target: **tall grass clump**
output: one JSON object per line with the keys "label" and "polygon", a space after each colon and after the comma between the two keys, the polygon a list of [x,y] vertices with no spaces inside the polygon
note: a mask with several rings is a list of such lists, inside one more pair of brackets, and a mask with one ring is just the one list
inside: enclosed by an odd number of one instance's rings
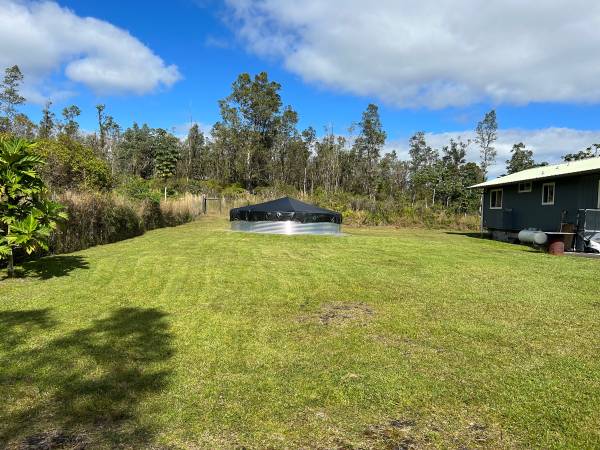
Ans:
{"label": "tall grass clump", "polygon": [[83,192],[68,191],[57,196],[57,200],[64,205],[69,215],[69,219],[59,227],[52,237],[51,242],[51,252],[56,253],[67,253],[91,247],[97,245],[111,243],[141,235],[146,231],[167,226],[179,225],[195,219],[201,212],[201,198],[188,193],[184,197],[162,201],[152,198],[147,198],[140,200],[117,193]]}
{"label": "tall grass clump", "polygon": [[202,200],[200,196],[187,193],[183,196],[178,198],[169,198],[160,202],[160,212],[162,216],[163,226],[176,226],[193,220],[202,213]]}
{"label": "tall grass clump", "polygon": [[136,205],[131,201],[119,195],[112,193],[88,192],[76,192],[68,191],[58,196],[58,201],[65,206],[69,216],[68,220],[60,226],[52,238],[51,249],[52,253],[67,253],[97,245],[115,242],[143,234],[145,229]]}

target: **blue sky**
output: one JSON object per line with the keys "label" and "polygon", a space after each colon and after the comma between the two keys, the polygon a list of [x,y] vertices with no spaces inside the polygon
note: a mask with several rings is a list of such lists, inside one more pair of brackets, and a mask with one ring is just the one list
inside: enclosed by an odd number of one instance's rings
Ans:
{"label": "blue sky", "polygon": [[[0,16],[0,64],[20,64],[27,78],[26,92],[31,101],[23,110],[37,119],[44,98],[53,97],[56,111],[75,102],[82,110],[81,124],[85,130],[95,130],[94,104],[106,103],[107,111],[126,127],[136,121],[183,132],[183,125],[192,119],[208,126],[219,119],[217,101],[229,93],[230,85],[239,73],[267,71],[272,79],[282,84],[282,99],[299,111],[301,128],[311,125],[319,131],[328,123],[342,135],[371,101],[380,105],[382,120],[389,137],[389,148],[405,149],[408,136],[419,130],[427,131],[435,145],[442,145],[449,137],[468,134],[487,110],[496,108],[500,126],[500,163],[514,141],[524,140],[543,159],[554,161],[561,155],[600,140],[600,66],[595,61],[600,49],[600,32],[593,29],[600,16],[600,9],[585,2],[549,1],[545,11],[500,2],[484,11],[469,10],[473,21],[483,22],[481,30],[456,13],[457,8],[441,0],[430,24],[431,11],[422,11],[405,3],[383,0],[369,11],[361,1],[230,0],[222,2],[208,0],[138,1],[61,1],[57,4],[15,0],[0,0],[1,9],[11,18]],[[113,64],[112,57],[124,67],[114,76],[132,79],[124,86],[113,86],[110,78],[96,79],[97,72]],[[578,38],[573,35],[572,24],[582,27]],[[89,57],[82,67],[71,62]],[[556,32],[545,35],[544,28],[553,28]],[[34,61],[38,51],[44,64]],[[16,24],[16,15],[25,22]]]}

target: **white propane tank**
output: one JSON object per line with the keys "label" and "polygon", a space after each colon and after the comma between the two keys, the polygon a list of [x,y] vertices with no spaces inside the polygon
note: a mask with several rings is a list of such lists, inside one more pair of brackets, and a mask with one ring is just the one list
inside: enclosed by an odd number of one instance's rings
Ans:
{"label": "white propane tank", "polygon": [[546,244],[548,239],[546,234],[544,232],[537,230],[521,230],[518,234],[518,239],[523,243],[531,244],[542,245]]}

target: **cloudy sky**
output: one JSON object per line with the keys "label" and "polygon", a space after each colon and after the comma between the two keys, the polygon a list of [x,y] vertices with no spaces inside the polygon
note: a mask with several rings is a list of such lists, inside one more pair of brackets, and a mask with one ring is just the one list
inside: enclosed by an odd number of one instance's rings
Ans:
{"label": "cloudy sky", "polygon": [[[379,104],[390,147],[405,152],[408,136],[419,130],[426,131],[432,144],[441,146],[451,137],[470,138],[476,122],[491,108],[496,108],[500,127],[498,164],[492,173],[501,173],[512,144],[523,141],[534,150],[539,160],[557,161],[561,155],[600,141],[600,2],[573,0],[548,0],[544,2],[452,0],[413,2],[397,0],[362,1],[358,0],[256,0],[86,1],[35,2],[23,0],[0,0],[0,68],[18,63],[26,77],[24,92],[29,101],[23,110],[38,119],[41,104],[51,98],[57,110],[75,102],[83,110],[82,127],[94,130],[94,104],[105,103],[108,111],[127,127],[134,121],[180,130],[191,120],[209,125],[218,119],[217,100],[225,96],[238,73],[265,71],[283,86],[282,97],[300,113],[302,127],[311,125],[320,131],[326,124],[342,135],[371,101]],[[478,157],[474,146],[470,157]]]}

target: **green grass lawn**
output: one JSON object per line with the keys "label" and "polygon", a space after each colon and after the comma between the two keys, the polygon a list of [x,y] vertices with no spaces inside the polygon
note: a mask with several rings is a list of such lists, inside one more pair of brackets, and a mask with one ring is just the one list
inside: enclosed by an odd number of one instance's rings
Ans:
{"label": "green grass lawn", "polygon": [[410,448],[414,447],[555,448],[591,448],[600,446],[600,260],[550,256],[522,247],[447,232],[383,228],[353,230],[345,237],[255,235],[229,232],[225,220],[210,218],[179,227],[152,231],[139,238],[26,264],[19,279],[0,281],[0,447],[113,448]]}

